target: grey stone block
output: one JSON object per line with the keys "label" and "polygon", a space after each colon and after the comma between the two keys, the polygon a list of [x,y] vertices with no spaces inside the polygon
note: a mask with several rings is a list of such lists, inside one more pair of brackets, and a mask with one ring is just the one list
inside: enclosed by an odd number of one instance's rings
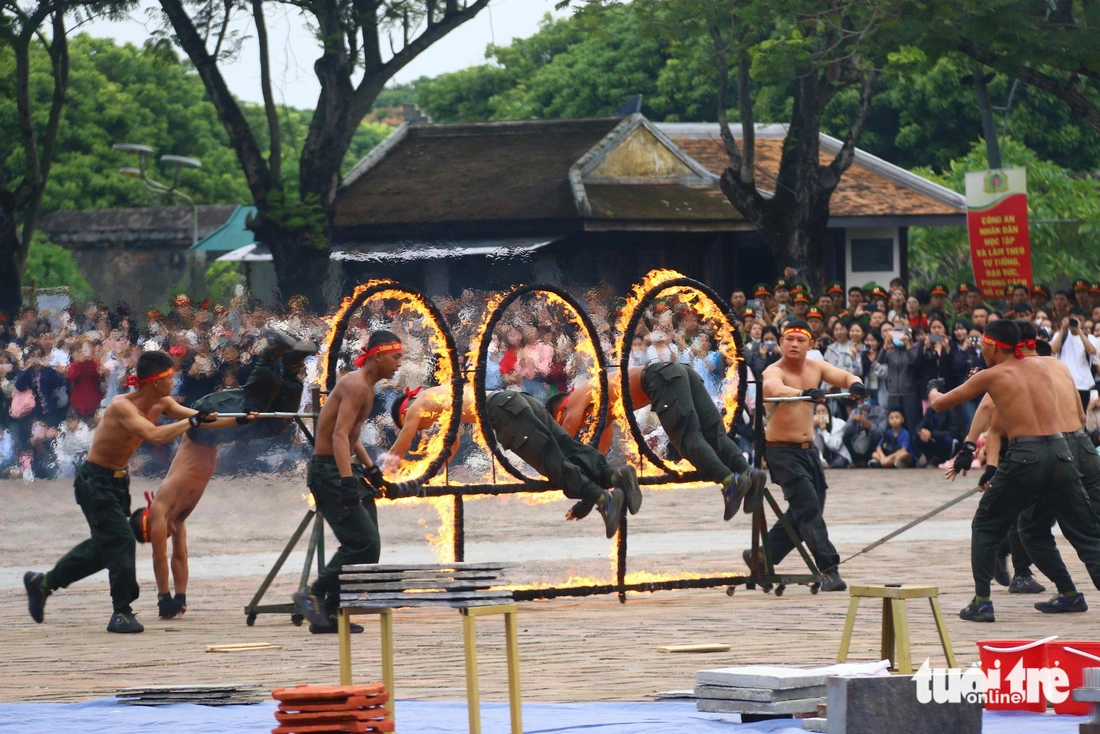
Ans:
{"label": "grey stone block", "polygon": [[926,734],[931,731],[955,734],[979,734],[982,730],[982,703],[921,704],[917,699],[916,685],[909,675],[881,677],[829,677],[827,689],[827,734]]}
{"label": "grey stone block", "polygon": [[811,717],[802,720],[802,727],[804,731],[817,732],[823,733],[827,732],[827,718]]}
{"label": "grey stone block", "polygon": [[722,699],[697,699],[697,710],[701,712],[776,715],[815,714],[818,703],[825,703],[825,698],[817,698],[770,702],[750,701],[741,701]]}
{"label": "grey stone block", "polygon": [[1100,703],[1100,689],[1080,687],[1072,691],[1072,699],[1079,702],[1091,702]]}
{"label": "grey stone block", "polygon": [[714,685],[718,686],[782,690],[826,685],[826,680],[829,674],[825,672],[776,666],[743,666],[736,667],[697,671],[696,676],[696,685]]}
{"label": "grey stone block", "polygon": [[822,698],[826,696],[826,685],[789,689],[777,689],[716,686],[710,685],[700,685],[695,688],[695,697],[700,698],[766,702],[816,698]]}

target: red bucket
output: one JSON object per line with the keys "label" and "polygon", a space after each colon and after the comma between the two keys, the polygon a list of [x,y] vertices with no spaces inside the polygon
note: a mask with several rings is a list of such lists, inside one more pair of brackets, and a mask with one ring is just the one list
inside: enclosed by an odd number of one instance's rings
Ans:
{"label": "red bucket", "polygon": [[1058,714],[1085,715],[1090,713],[1090,703],[1073,701],[1072,691],[1083,685],[1083,672],[1085,668],[1100,667],[1100,642],[1078,641],[1060,641],[1048,643],[1048,667],[1061,667],[1068,674],[1070,694],[1064,702],[1054,702],[1054,711]]}
{"label": "red bucket", "polygon": [[998,674],[999,686],[995,687],[991,685],[987,688],[987,700],[984,707],[988,710],[1017,710],[1046,712],[1047,702],[1041,684],[1038,688],[1038,697],[1030,703],[1026,701],[1026,690],[1022,701],[1012,702],[1012,683],[1005,679],[1021,660],[1025,669],[1036,669],[1048,667],[1047,644],[1057,637],[1053,636],[1038,641],[1026,640],[983,640],[978,642],[980,665],[988,680],[992,671]]}

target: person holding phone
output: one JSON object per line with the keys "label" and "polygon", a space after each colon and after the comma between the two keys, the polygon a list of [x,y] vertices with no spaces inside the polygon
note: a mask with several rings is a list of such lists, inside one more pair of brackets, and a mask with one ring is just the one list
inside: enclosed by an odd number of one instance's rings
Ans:
{"label": "person holding phone", "polygon": [[762,374],[765,369],[778,361],[781,355],[778,348],[779,335],[777,329],[770,325],[762,329],[759,347],[749,356],[748,365],[756,375]]}
{"label": "person holding phone", "polygon": [[1084,310],[1075,307],[1071,309],[1068,316],[1062,318],[1059,330],[1051,342],[1052,352],[1069,370],[1079,394],[1083,407],[1087,408],[1089,401],[1089,392],[1095,384],[1091,369],[1091,357],[1096,354],[1096,349],[1080,325],[1084,320]]}

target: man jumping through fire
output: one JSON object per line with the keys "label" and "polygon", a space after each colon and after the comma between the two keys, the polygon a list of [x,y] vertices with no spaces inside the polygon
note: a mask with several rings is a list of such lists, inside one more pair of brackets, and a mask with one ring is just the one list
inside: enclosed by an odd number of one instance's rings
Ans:
{"label": "man jumping through fire", "polygon": [[[688,365],[670,362],[657,362],[646,366],[629,368],[628,375],[631,399],[635,410],[651,404],[672,444],[697,470],[704,478],[720,484],[724,503],[723,519],[728,521],[735,515],[747,494],[760,492],[767,480],[764,472],[751,468],[743,454],[727,433],[721,417],[700,376]],[[568,435],[574,435],[594,408],[596,386],[590,382],[568,394],[560,393],[548,399],[547,408]],[[620,380],[609,379],[611,404],[621,400]],[[612,426],[608,425],[600,439],[600,451],[606,453],[611,441]],[[587,514],[587,509],[578,506],[573,509],[574,516]]]}
{"label": "man jumping through fire", "polygon": [[[380,540],[374,499],[384,489],[389,496],[402,496],[416,489],[416,482],[388,483],[383,478],[381,469],[374,464],[360,438],[363,426],[373,407],[376,383],[392,377],[402,364],[402,341],[390,331],[374,331],[354,363],[358,369],[341,377],[327,397],[318,417],[313,456],[308,469],[307,482],[318,509],[341,544],[308,591],[305,587],[293,595],[294,607],[309,621],[311,633],[335,633],[340,588],[339,573],[343,565],[377,563],[380,555]],[[362,631],[362,627],[353,624],[353,631]],[[359,462],[352,463],[352,454]]]}
{"label": "man jumping through fire", "polygon": [[[579,500],[590,508],[595,506],[603,518],[607,537],[613,538],[619,527],[621,509],[624,502],[631,514],[637,514],[642,498],[634,469],[628,466],[613,471],[602,452],[575,440],[557,424],[541,402],[529,394],[515,391],[489,393],[486,403],[486,417],[502,449],[512,451],[556,486],[561,488],[566,497]],[[416,433],[436,423],[450,401],[451,389],[448,385],[425,389],[407,390],[405,397],[399,396],[391,406],[391,415],[400,432],[387,460],[387,469],[395,468],[404,457]],[[462,422],[474,423],[473,390],[467,385],[463,391]]]}
{"label": "man jumping through fire", "polygon": [[[229,442],[274,438],[290,426],[292,419],[267,419],[251,422],[245,418],[237,418],[238,425],[219,431],[191,429],[184,435],[165,479],[147,506],[131,514],[130,524],[138,541],[152,543],[153,565],[158,591],[158,611],[163,620],[185,613],[188,576],[188,557],[185,521],[197,506],[215,470],[218,446]],[[223,413],[298,412],[304,387],[301,378],[305,357],[318,351],[312,342],[298,340],[283,332],[272,329],[267,336],[267,345],[256,361],[243,388],[212,393],[199,398],[192,406],[198,411]],[[176,594],[173,598],[169,584],[169,566]],[[168,537],[172,537],[172,551],[170,560],[167,550]]]}

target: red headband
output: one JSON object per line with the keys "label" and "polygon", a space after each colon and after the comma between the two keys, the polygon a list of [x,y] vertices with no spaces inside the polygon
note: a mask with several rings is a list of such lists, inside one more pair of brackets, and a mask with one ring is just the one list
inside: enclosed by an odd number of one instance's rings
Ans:
{"label": "red headband", "polygon": [[404,423],[404,417],[407,409],[407,405],[411,399],[415,397],[423,388],[422,386],[412,389],[405,387],[405,396],[400,405],[398,413],[401,418],[403,425]]}
{"label": "red headband", "polygon": [[174,368],[169,368],[152,376],[140,379],[135,375],[129,376],[125,384],[126,387],[139,387],[144,384],[152,382],[164,378],[174,376]]}
{"label": "red headband", "polygon": [[810,331],[802,327],[791,327],[784,330],[783,335],[784,337],[789,334],[801,334],[806,336],[809,340],[813,341],[814,337]]}
{"label": "red headband", "polygon": [[1021,344],[1013,345],[1006,344],[986,335],[982,335],[982,342],[985,344],[991,345],[999,349],[1007,350],[1011,350],[1017,359],[1023,359],[1024,356],[1020,348]]}
{"label": "red headband", "polygon": [[1029,339],[1021,341],[1018,347],[1022,346],[1033,350],[1037,350],[1037,343],[1036,339]]}
{"label": "red headband", "polygon": [[378,354],[398,351],[402,351],[402,346],[401,342],[397,341],[380,344],[368,349],[365,345],[361,349],[361,354],[356,357],[353,362],[356,368],[362,368],[365,364],[367,359]]}

